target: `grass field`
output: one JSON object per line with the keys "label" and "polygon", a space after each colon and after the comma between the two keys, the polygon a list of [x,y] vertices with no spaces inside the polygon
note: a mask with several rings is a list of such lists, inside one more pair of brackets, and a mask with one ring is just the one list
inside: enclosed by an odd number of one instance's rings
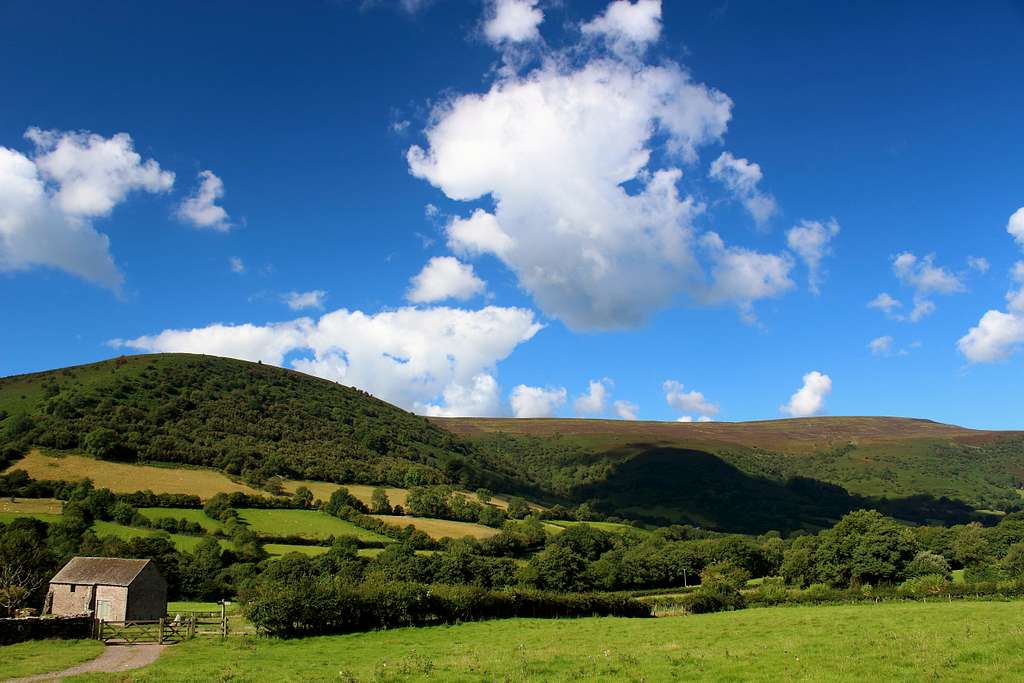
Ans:
{"label": "grass field", "polygon": [[[98,537],[115,536],[124,539],[140,537],[149,537],[165,535],[165,532],[158,530],[124,526],[116,523],[96,520],[91,528]],[[179,551],[192,552],[205,538],[201,536],[178,534],[166,535]],[[230,548],[229,542],[220,539],[221,548]]]}
{"label": "grass field", "polygon": [[30,641],[0,647],[0,680],[48,673],[66,669],[99,656],[105,647],[97,640],[45,640],[43,641]]}
{"label": "grass field", "polygon": [[139,508],[139,512],[149,519],[154,521],[165,518],[178,519],[184,519],[200,524],[206,532],[211,532],[224,528],[222,523],[207,516],[202,509],[182,508]]}
{"label": "grass field", "polygon": [[607,522],[585,522],[562,520],[545,520],[546,525],[562,528],[567,528],[581,524],[585,524],[596,529],[613,533],[627,533],[634,532],[645,535],[650,533],[649,531],[626,524]]}
{"label": "grass field", "polygon": [[59,520],[62,512],[61,501],[52,499],[46,499],[6,498],[0,500],[0,523],[9,523],[20,517],[32,517],[47,522],[54,522]]}
{"label": "grass field", "polygon": [[663,681],[686,680],[741,681],[931,681],[1018,681],[1024,658],[1019,602],[959,602],[955,603],[886,603],[875,605],[759,609],[699,616],[647,619],[509,620],[292,640],[254,639],[199,639],[170,648],[157,663],[138,672],[88,680],[148,681],[191,680],[252,681]]}
{"label": "grass field", "polygon": [[366,541],[391,542],[390,538],[374,532],[363,529],[353,524],[318,511],[282,509],[240,509],[239,514],[256,534],[280,536],[295,535],[310,539],[323,539],[329,536],[353,536]]}
{"label": "grass field", "polygon": [[223,474],[214,470],[136,465],[97,460],[89,457],[74,455],[52,457],[33,450],[24,458],[14,463],[9,469],[25,470],[32,478],[75,481],[90,477],[97,488],[107,488],[116,492],[131,492],[149,490],[159,493],[180,493],[197,495],[204,499],[210,498],[217,493],[238,491],[255,495],[258,491],[233,481]]}
{"label": "grass field", "polygon": [[[323,546],[314,546],[283,544],[264,544],[264,549],[272,556],[282,556],[291,553],[297,553],[312,556],[316,556],[326,553],[329,549]],[[373,549],[378,551],[381,549]]]}
{"label": "grass field", "polygon": [[376,518],[397,526],[404,527],[410,524],[427,534],[433,539],[445,537],[458,538],[469,536],[479,539],[484,539],[496,535],[499,530],[479,524],[464,522],[407,516],[372,515]]}

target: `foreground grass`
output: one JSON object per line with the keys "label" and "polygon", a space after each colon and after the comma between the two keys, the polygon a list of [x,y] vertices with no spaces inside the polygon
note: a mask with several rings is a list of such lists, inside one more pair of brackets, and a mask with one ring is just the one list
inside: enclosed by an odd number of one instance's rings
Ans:
{"label": "foreground grass", "polygon": [[93,659],[102,653],[104,646],[97,640],[45,640],[41,641],[31,641],[0,647],[0,680],[60,671],[86,661]]}
{"label": "foreground grass", "polygon": [[658,681],[681,680],[749,681],[785,680],[808,681],[916,680],[973,681],[1017,680],[1024,660],[1020,602],[959,602],[955,603],[896,603],[848,606],[772,608],[699,616],[646,619],[509,620],[292,640],[249,638],[195,640],[170,648],[156,664],[133,673],[81,680],[155,681],[542,681],[589,680]]}

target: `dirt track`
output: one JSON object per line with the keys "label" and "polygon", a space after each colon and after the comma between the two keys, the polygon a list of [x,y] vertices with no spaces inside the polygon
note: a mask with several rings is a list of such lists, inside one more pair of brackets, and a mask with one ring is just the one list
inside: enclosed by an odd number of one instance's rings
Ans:
{"label": "dirt track", "polygon": [[10,679],[5,683],[25,683],[37,681],[57,681],[67,677],[80,674],[101,672],[106,673],[115,673],[140,668],[150,664],[157,660],[166,646],[155,644],[141,644],[137,645],[110,645],[106,647],[101,655],[97,658],[62,671],[14,679]]}

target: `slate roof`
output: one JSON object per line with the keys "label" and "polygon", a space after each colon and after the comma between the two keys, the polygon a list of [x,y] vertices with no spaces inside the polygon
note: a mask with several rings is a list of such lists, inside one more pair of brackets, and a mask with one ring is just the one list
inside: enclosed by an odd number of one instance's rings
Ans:
{"label": "slate roof", "polygon": [[93,557],[76,557],[71,560],[51,579],[51,583],[72,584],[86,584],[120,586],[129,586],[151,560]]}

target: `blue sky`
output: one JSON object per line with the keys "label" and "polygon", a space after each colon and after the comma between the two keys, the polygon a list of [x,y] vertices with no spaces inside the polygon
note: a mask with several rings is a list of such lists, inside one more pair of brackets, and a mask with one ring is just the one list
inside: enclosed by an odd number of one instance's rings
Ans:
{"label": "blue sky", "polygon": [[34,371],[146,350],[202,351],[284,364],[354,385],[422,413],[586,416],[742,420],[813,414],[909,415],[986,428],[1023,428],[1024,374],[1024,256],[1024,60],[1022,3],[789,3],[542,0],[258,3],[45,3],[12,0],[0,6],[0,291],[4,322],[0,375]]}

